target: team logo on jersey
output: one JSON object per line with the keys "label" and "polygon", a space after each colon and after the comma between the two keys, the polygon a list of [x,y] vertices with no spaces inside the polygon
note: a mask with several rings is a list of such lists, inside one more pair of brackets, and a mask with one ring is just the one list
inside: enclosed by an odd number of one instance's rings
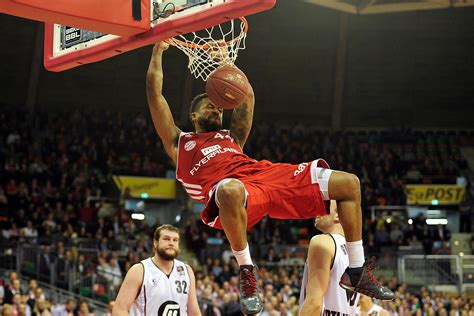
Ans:
{"label": "team logo on jersey", "polygon": [[185,275],[184,268],[183,266],[177,266],[177,271],[179,275]]}
{"label": "team logo on jersey", "polygon": [[158,283],[158,280],[154,279],[152,279],[152,282],[155,287]]}
{"label": "team logo on jersey", "polygon": [[207,147],[203,149],[201,149],[201,151],[205,156],[212,152],[213,152],[221,148],[221,146],[219,145],[215,145],[213,146]]}
{"label": "team logo on jersey", "polygon": [[196,145],[196,142],[194,141],[188,141],[184,146],[184,148],[187,152],[188,151],[192,150]]}
{"label": "team logo on jersey", "polygon": [[180,308],[179,304],[173,301],[166,301],[160,306],[158,312],[158,316],[180,316]]}

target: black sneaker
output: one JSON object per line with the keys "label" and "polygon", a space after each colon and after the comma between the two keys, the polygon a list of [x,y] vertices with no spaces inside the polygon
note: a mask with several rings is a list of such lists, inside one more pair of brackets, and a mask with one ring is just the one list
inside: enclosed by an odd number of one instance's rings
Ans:
{"label": "black sneaker", "polygon": [[375,257],[372,257],[364,263],[363,267],[357,268],[347,268],[345,272],[342,276],[339,285],[344,289],[360,293],[373,298],[380,300],[393,300],[395,297],[394,293],[389,289],[379,283],[371,272],[373,269],[373,264],[375,260]]}
{"label": "black sneaker", "polygon": [[258,269],[256,265],[241,265],[240,268],[240,306],[242,313],[249,315],[253,315],[258,314],[262,311],[263,305],[260,296],[258,292]]}

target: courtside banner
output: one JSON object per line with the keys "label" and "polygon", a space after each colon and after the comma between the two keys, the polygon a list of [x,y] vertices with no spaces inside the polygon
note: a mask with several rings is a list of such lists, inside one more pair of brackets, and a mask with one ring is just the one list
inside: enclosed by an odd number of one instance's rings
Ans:
{"label": "courtside banner", "polygon": [[451,204],[460,204],[464,200],[465,192],[465,186],[455,185],[406,185],[407,204],[411,205],[416,204],[438,204],[442,205]]}
{"label": "courtside banner", "polygon": [[130,192],[131,197],[138,198],[170,199],[174,199],[176,196],[176,180],[172,179],[159,178],[149,177],[144,177],[122,176],[113,176],[113,180],[122,193],[128,188]]}

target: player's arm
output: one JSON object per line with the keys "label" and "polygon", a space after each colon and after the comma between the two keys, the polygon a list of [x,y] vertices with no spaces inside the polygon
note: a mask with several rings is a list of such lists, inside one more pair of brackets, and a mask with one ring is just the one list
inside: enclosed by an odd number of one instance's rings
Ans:
{"label": "player's arm", "polygon": [[335,245],[331,237],[327,235],[319,235],[312,238],[310,244],[308,254],[308,279],[306,289],[306,296],[302,308],[300,312],[300,316],[321,315],[323,304],[323,298],[328,286],[330,275],[331,263],[332,263],[335,251]]}
{"label": "player's arm", "polygon": [[242,104],[237,107],[233,110],[230,126],[230,131],[231,135],[235,140],[242,150],[248,137],[252,126],[254,108],[255,98],[253,89],[249,83],[249,93],[247,97]]}
{"label": "player's arm", "polygon": [[380,311],[380,316],[390,316],[390,314],[387,310],[383,309]]}
{"label": "player's arm", "polygon": [[163,143],[165,150],[172,160],[176,163],[177,155],[177,141],[181,131],[175,124],[170,108],[162,93],[163,81],[162,58],[163,52],[168,48],[168,44],[164,42],[159,42],[154,47],[147,73],[146,82],[147,99],[153,122],[156,130]]}
{"label": "player's arm", "polygon": [[131,307],[138,295],[143,281],[144,269],[142,264],[139,263],[132,266],[127,273],[121,286],[119,292],[117,296],[113,310],[112,315],[115,316],[129,315],[129,311]]}
{"label": "player's arm", "polygon": [[187,307],[188,315],[193,316],[201,316],[201,312],[199,308],[196,291],[196,285],[195,276],[192,269],[189,265],[186,264],[186,265],[190,279],[190,283],[191,283],[189,287],[188,300]]}

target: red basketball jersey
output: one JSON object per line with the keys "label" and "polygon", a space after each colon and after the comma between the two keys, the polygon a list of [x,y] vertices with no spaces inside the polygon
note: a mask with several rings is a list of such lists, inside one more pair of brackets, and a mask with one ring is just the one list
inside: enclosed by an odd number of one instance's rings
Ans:
{"label": "red basketball jersey", "polygon": [[176,174],[177,180],[181,182],[189,195],[194,199],[202,201],[207,198],[209,192],[216,183],[225,178],[238,178],[247,175],[251,168],[254,172],[257,165],[267,166],[272,163],[265,161],[258,162],[244,154],[230,134],[228,130],[221,130],[216,132],[198,133],[181,133],[178,143],[178,152]]}

